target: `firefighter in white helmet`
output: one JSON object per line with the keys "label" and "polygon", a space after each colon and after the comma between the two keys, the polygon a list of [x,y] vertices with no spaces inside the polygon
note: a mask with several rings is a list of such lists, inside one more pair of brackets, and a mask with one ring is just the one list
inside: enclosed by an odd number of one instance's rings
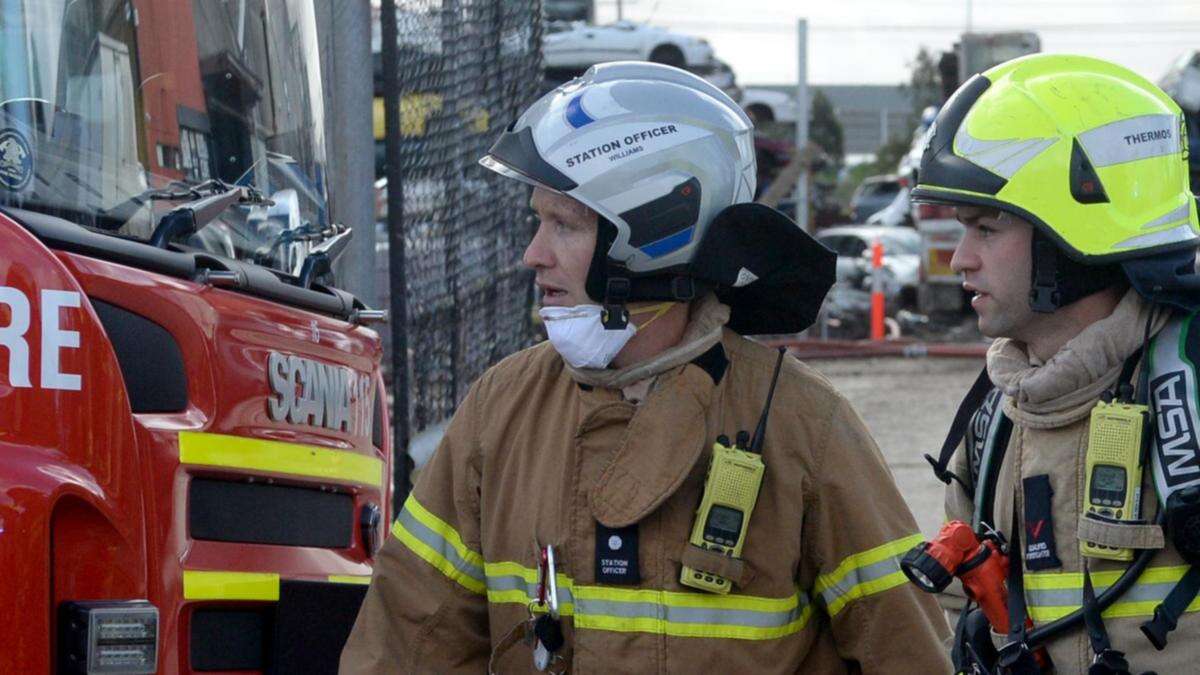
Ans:
{"label": "firefighter in white helmet", "polygon": [[[342,672],[779,672],[944,672],[950,667],[940,645],[948,630],[934,602],[905,583],[897,558],[919,538],[916,526],[867,430],[847,402],[811,369],[741,335],[797,332],[810,324],[832,280],[834,257],[781,213],[749,202],[756,186],[751,123],[734,102],[702,79],[678,69],[643,62],[598,65],[534,103],[497,141],[482,165],[533,185],[531,205],[541,220],[523,260],[536,274],[549,341],[505,359],[475,382],[396,522],[342,660]],[[744,486],[752,475],[760,482],[734,496],[721,491],[718,478]],[[738,457],[736,470],[713,459]]]}

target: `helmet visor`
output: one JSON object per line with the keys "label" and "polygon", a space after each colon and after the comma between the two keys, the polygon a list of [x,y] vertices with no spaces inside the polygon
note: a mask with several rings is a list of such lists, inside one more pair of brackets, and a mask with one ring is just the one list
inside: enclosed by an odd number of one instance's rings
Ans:
{"label": "helmet visor", "polygon": [[503,133],[491,148],[486,156],[480,160],[480,164],[494,171],[532,185],[544,187],[564,193],[579,187],[575,182],[544,160],[534,142],[531,127],[525,127],[518,131],[513,131],[511,127]]}

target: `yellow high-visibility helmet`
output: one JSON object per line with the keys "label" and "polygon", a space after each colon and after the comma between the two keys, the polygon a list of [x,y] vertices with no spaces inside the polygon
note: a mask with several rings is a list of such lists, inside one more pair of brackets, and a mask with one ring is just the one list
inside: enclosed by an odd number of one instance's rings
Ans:
{"label": "yellow high-visibility helmet", "polygon": [[1006,62],[968,80],[944,105],[928,135],[912,197],[913,201],[975,205],[1005,210],[1029,222],[1073,262],[1091,267],[1174,252],[1173,260],[1200,245],[1196,200],[1189,190],[1186,135],[1181,108],[1158,87],[1127,69],[1099,59],[1071,55],[1037,54]]}
{"label": "yellow high-visibility helmet", "polygon": [[938,116],[920,167],[914,199],[990,206],[1011,212],[1040,227],[1080,261],[1109,262],[1173,248],[1195,247],[1200,234],[1195,200],[1189,191],[1186,140],[1182,113],[1178,105],[1156,86],[1125,68],[1092,57],[1040,54],[1009,61],[971,79],[954,94]]}

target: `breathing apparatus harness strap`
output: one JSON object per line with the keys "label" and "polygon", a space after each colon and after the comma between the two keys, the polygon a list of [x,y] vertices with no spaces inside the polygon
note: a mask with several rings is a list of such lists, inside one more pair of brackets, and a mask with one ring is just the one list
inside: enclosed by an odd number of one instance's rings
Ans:
{"label": "breathing apparatus harness strap", "polygon": [[1085,559],[1082,597],[1083,611],[1085,627],[1094,656],[1093,662],[1089,668],[1088,675],[1129,675],[1129,664],[1123,652],[1113,649],[1098,606],[1088,566]]}
{"label": "breathing apparatus harness strap", "polygon": [[937,458],[925,453],[924,458],[930,463],[937,478],[948,486],[952,481],[957,481],[969,496],[974,498],[975,489],[950,470],[948,466],[956,449],[963,438],[972,419],[993,387],[985,366],[981,371],[960,404],[955,414],[952,424]]}
{"label": "breathing apparatus harness strap", "polygon": [[[1041,670],[1031,650],[1026,628],[1027,612],[1023,582],[1023,566],[1019,528],[1014,526],[1011,534],[1009,546],[1010,555],[1008,571],[1008,608],[1009,628],[1008,641],[999,650],[997,666],[999,672],[1008,675],[1037,675]],[[1013,523],[1017,523],[1016,507],[1014,502]]]}
{"label": "breathing apparatus harness strap", "polygon": [[[1200,592],[1200,531],[1196,530],[1200,522],[1200,485],[1186,484],[1172,489],[1168,468],[1164,468],[1164,458],[1156,455],[1152,464],[1155,471],[1155,484],[1160,493],[1159,497],[1167,538],[1190,566],[1188,570],[1154,611],[1153,618],[1140,625],[1141,631],[1158,651],[1166,648],[1169,633],[1175,629],[1180,618]],[[1171,394],[1176,393],[1169,380],[1182,376],[1182,399],[1194,401],[1196,392],[1188,390],[1187,383],[1194,380],[1170,366],[1173,372],[1159,373],[1169,367],[1161,361],[1157,343],[1151,352],[1151,362],[1154,369],[1156,390],[1170,388]],[[1155,340],[1167,338],[1161,348],[1168,354],[1177,356],[1189,350],[1179,342],[1188,339],[1190,322],[1196,318],[1194,314],[1186,319],[1172,319],[1185,325],[1178,331],[1164,329]],[[1149,397],[1153,416],[1157,414],[1158,390],[1154,396]],[[1155,438],[1156,446],[1179,439]],[[1150,374],[1147,367],[1144,382],[1148,383]],[[1175,423],[1173,427],[1183,427],[1187,425]],[[1173,403],[1180,402],[1168,394]],[[1188,409],[1184,407],[1183,416],[1187,416]],[[1157,383],[1165,379],[1169,381],[1161,385]],[[1165,487],[1167,495],[1161,494]]]}
{"label": "breathing apparatus harness strap", "polygon": [[[1094,656],[1087,675],[1130,675],[1130,666],[1123,652],[1112,648],[1111,641],[1105,626],[1090,574],[1089,566],[1085,557],[1083,564],[1082,610],[1085,629]],[[1138,363],[1142,362],[1149,337],[1150,322],[1148,320],[1143,344],[1125,362],[1112,395],[1119,400],[1132,402],[1135,398],[1135,392],[1142,392],[1137,398],[1146,398],[1148,375],[1148,368],[1143,368],[1140,375],[1138,388],[1133,386],[1133,375]],[[1140,462],[1145,462],[1145,445]]]}

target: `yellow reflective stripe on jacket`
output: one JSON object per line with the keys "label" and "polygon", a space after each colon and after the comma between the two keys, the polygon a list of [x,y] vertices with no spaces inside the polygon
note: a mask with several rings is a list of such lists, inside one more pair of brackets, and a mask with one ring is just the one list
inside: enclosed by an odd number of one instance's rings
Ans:
{"label": "yellow reflective stripe on jacket", "polygon": [[[1067,615],[1082,605],[1083,574],[1076,573],[1026,572],[1024,579],[1028,611],[1030,618],[1039,623],[1049,622]],[[1151,617],[1158,606],[1188,569],[1186,565],[1147,568],[1130,589],[1102,613],[1102,617]],[[1112,585],[1121,576],[1122,570],[1093,572],[1091,576],[1097,596]],[[1187,608],[1187,612],[1200,611],[1200,598],[1196,598]]]}
{"label": "yellow reflective stripe on jacket", "polygon": [[[567,575],[557,574],[559,614],[573,617],[574,628],[620,632],[641,632],[683,637],[744,639],[757,640],[778,638],[801,631],[811,616],[812,608],[807,596],[798,589],[791,597],[782,598],[730,595],[577,585]],[[527,604],[536,600],[537,571],[511,562],[485,563],[489,602]]]}
{"label": "yellow reflective stripe on jacket", "polygon": [[[762,640],[778,638],[801,631],[811,616],[812,608],[807,596],[798,589],[791,597],[779,598],[591,586],[578,586],[566,574],[556,574],[560,614],[573,617],[575,628],[627,632],[642,632],[684,637],[721,638]],[[512,562],[485,563],[481,555],[469,549],[455,529],[431,513],[410,495],[392,527],[392,532],[407,548],[452,580],[471,591],[486,595],[489,603],[526,605],[536,600],[537,570]]]}
{"label": "yellow reflective stripe on jacket", "polygon": [[410,494],[392,526],[392,533],[414,553],[451,579],[470,591],[481,594],[486,592],[482,556],[468,548],[463,542],[460,534],[448,524],[431,513]]}
{"label": "yellow reflective stripe on jacket", "polygon": [[834,616],[851,601],[882,592],[907,583],[907,579],[899,567],[900,560],[906,552],[924,540],[922,535],[915,534],[847,557],[832,572],[818,576],[813,590],[819,601],[824,605],[829,616]]}

